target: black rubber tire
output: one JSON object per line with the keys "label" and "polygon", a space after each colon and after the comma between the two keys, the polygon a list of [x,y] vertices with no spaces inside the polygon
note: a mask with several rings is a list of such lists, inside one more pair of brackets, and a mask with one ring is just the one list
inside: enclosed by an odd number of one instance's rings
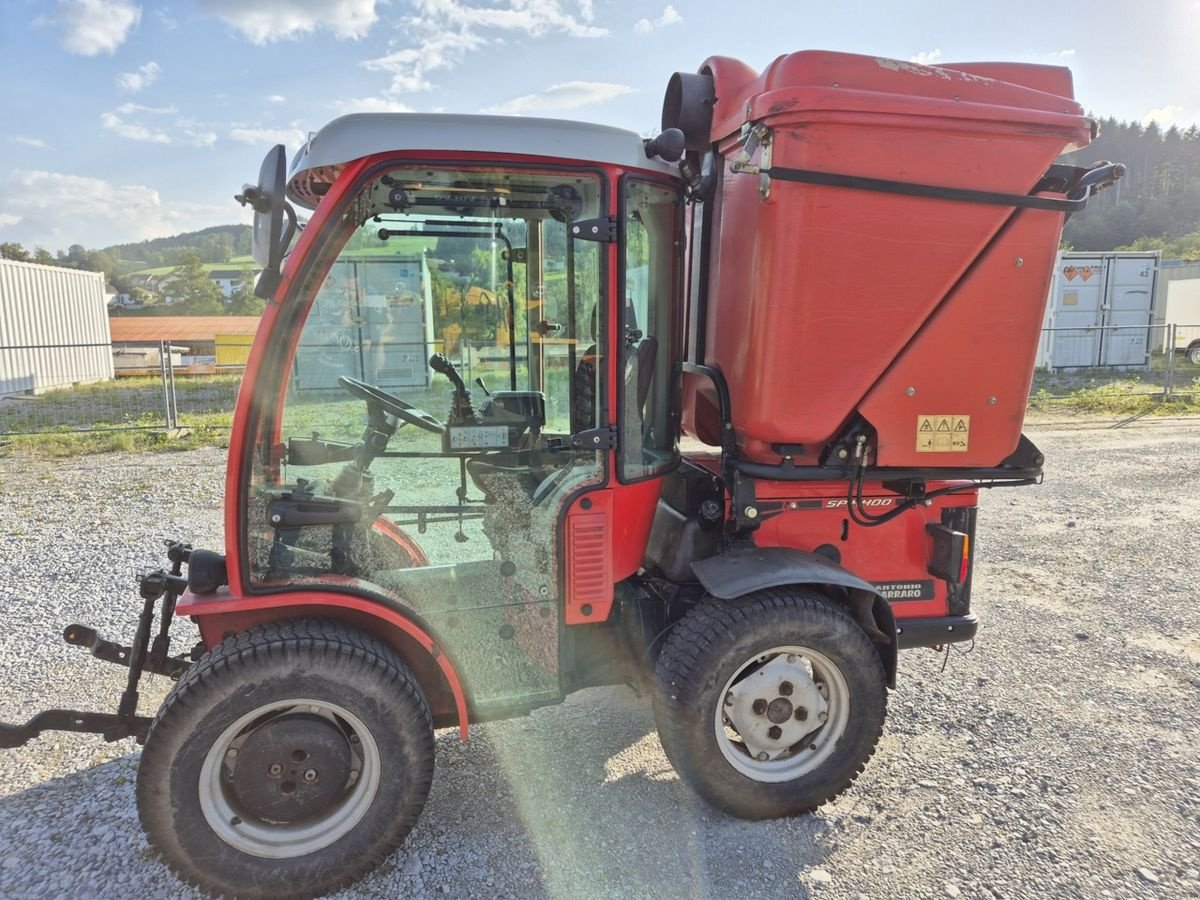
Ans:
{"label": "black rubber tire", "polygon": [[1189,347],[1186,354],[1188,361],[1194,365],[1200,365],[1200,345]]}
{"label": "black rubber tire", "polygon": [[[338,623],[320,620],[299,620],[268,624],[228,638],[192,666],[174,687],[151,725],[138,771],[137,800],[140,820],[151,845],[184,881],[217,895],[244,897],[315,897],[346,885],[377,867],[402,843],[418,819],[429,792],[434,770],[434,738],[429,708],[415,680],[400,657],[387,644]],[[198,786],[202,764],[213,742],[239,717],[273,701],[290,698],[308,698],[333,702],[362,719],[379,747],[382,769],[378,791],[360,823],[326,848],[297,858],[265,859],[235,849],[212,830],[201,809]]]}
{"label": "black rubber tire", "polygon": [[[796,815],[811,811],[845,791],[865,767],[882,733],[887,701],[886,675],[880,658],[867,636],[845,611],[811,588],[790,587],[760,591],[728,602],[710,598],[689,611],[671,631],[656,666],[655,716],[663,749],[682,779],[710,804],[736,817],[757,820]],[[796,645],[820,652],[837,667],[849,687],[850,709],[845,734],[830,757],[814,770],[790,781],[767,783],[738,772],[723,756],[716,739],[714,717],[725,685],[738,669],[762,651],[783,645]]]}

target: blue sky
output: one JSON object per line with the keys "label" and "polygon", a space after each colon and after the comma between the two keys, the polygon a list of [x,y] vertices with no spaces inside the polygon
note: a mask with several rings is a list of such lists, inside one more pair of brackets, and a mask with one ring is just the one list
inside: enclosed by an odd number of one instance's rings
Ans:
{"label": "blue sky", "polygon": [[693,70],[709,55],[735,56],[759,69],[779,54],[802,49],[830,49],[921,61],[1009,60],[1070,65],[1078,99],[1097,114],[1187,126],[1200,120],[1200,0],[1059,0],[851,2],[794,0],[634,2],[630,0],[4,0],[0,5],[0,62],[6,127],[0,135],[0,239],[57,250],[78,242],[90,248],[244,220],[231,195],[256,174],[263,152],[278,140],[294,151],[305,135],[343,112],[379,110],[467,113],[484,111],[575,118],[649,132],[658,125],[662,91],[671,72]]}

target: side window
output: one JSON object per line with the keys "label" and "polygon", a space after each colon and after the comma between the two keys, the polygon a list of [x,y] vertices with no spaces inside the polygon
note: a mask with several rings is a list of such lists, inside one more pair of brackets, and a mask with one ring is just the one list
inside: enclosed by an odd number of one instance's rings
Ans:
{"label": "side window", "polygon": [[682,198],[676,189],[626,179],[623,198],[624,272],[624,302],[618,338],[621,360],[619,367],[621,476],[624,481],[647,476],[672,464],[676,457],[676,436],[671,425],[671,375],[677,351],[676,341],[682,255],[680,246]]}

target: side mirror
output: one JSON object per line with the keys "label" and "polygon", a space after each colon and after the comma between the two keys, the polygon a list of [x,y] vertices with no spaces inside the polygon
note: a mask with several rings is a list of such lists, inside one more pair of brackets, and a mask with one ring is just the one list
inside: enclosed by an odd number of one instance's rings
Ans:
{"label": "side mirror", "polygon": [[[252,257],[263,269],[255,288],[255,294],[264,299],[271,299],[281,280],[280,270],[285,252],[295,231],[296,219],[294,211],[286,199],[286,153],[284,145],[276,145],[264,157],[257,185],[244,184],[242,192],[234,198],[244,206],[250,206],[254,212],[252,243]],[[284,228],[285,214],[288,221],[286,232]]]}

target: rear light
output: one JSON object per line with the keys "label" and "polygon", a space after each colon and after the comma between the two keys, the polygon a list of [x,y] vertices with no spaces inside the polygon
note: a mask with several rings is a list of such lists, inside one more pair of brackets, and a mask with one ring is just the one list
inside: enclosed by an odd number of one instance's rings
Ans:
{"label": "rear light", "polygon": [[964,584],[970,573],[970,538],[968,534],[942,525],[929,524],[926,529],[933,542],[933,550],[928,567],[930,573],[953,584]]}

